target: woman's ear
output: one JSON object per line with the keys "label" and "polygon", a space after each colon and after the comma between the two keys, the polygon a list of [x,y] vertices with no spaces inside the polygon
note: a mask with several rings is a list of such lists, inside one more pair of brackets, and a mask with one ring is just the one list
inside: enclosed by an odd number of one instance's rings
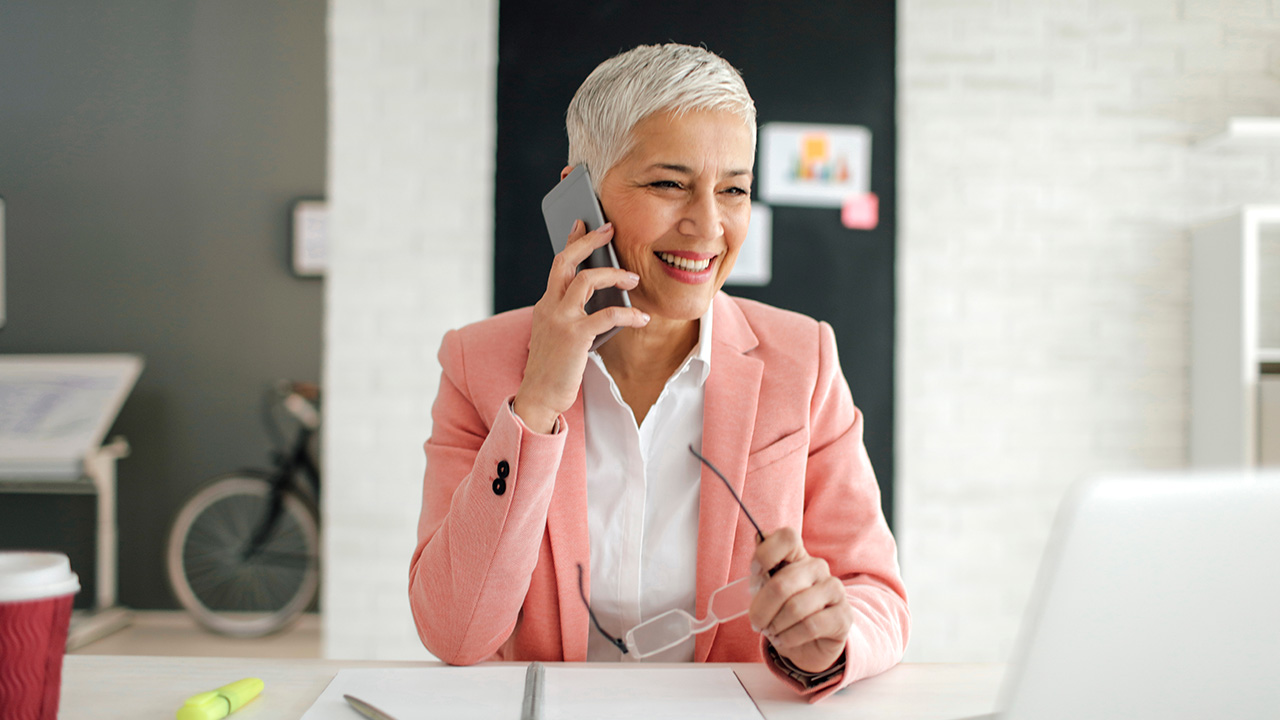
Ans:
{"label": "woman's ear", "polygon": [[574,166],[566,165],[561,172],[560,179],[563,180],[572,172]]}

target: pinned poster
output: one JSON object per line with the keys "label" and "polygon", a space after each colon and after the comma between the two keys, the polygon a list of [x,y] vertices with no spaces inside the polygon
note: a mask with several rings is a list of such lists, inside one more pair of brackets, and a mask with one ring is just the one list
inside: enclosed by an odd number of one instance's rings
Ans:
{"label": "pinned poster", "polygon": [[760,196],[763,201],[775,205],[842,208],[848,198],[870,192],[871,131],[863,126],[789,123],[774,123],[764,124],[760,129],[761,163]]}
{"label": "pinned poster", "polygon": [[726,283],[730,285],[745,286],[764,286],[769,284],[771,277],[772,251],[772,222],[771,207],[761,203],[752,203],[751,219],[748,232]]}
{"label": "pinned poster", "polygon": [[841,212],[842,224],[848,229],[873,230],[878,224],[878,197],[873,193],[863,193],[863,194],[851,196],[844,201]]}

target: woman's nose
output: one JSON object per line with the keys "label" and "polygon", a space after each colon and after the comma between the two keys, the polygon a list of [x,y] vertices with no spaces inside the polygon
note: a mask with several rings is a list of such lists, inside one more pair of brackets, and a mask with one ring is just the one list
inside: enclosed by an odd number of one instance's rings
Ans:
{"label": "woman's nose", "polygon": [[700,239],[712,239],[720,237],[722,233],[722,220],[721,211],[713,193],[699,193],[694,195],[685,207],[684,215],[678,226],[679,231],[684,235]]}

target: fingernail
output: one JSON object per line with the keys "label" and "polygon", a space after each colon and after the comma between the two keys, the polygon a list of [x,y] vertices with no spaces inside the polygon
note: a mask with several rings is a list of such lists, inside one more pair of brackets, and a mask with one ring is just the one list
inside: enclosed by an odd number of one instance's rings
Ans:
{"label": "fingernail", "polygon": [[651,319],[649,315],[645,313],[641,313],[641,317],[644,323],[649,323]]}
{"label": "fingernail", "polygon": [[751,578],[749,585],[752,594],[757,593],[763,587],[764,579],[758,574],[753,574],[749,577]]}
{"label": "fingernail", "polygon": [[758,633],[760,632],[760,628],[756,626],[754,622],[751,622],[751,627],[753,631]]}
{"label": "fingernail", "polygon": [[749,572],[753,575],[760,575],[762,568],[758,561],[753,559],[750,564]]}
{"label": "fingernail", "polygon": [[602,232],[612,230],[613,226],[611,222],[607,222],[601,226],[598,230]]}
{"label": "fingernail", "polygon": [[638,283],[640,278],[639,278],[638,274],[633,273],[628,271],[627,276],[628,280]]}

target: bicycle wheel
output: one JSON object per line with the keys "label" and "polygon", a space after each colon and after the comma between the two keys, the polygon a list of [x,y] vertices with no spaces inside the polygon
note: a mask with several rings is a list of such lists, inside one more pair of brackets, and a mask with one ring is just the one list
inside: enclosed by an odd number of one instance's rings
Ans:
{"label": "bicycle wheel", "polygon": [[285,494],[279,520],[257,552],[247,552],[254,533],[267,513],[271,487],[266,477],[243,472],[215,479],[194,495],[179,511],[169,534],[165,564],[172,588],[181,605],[204,627],[221,634],[240,637],[258,637],[283,629],[309,606],[317,593],[319,537],[316,516],[295,494]]}

